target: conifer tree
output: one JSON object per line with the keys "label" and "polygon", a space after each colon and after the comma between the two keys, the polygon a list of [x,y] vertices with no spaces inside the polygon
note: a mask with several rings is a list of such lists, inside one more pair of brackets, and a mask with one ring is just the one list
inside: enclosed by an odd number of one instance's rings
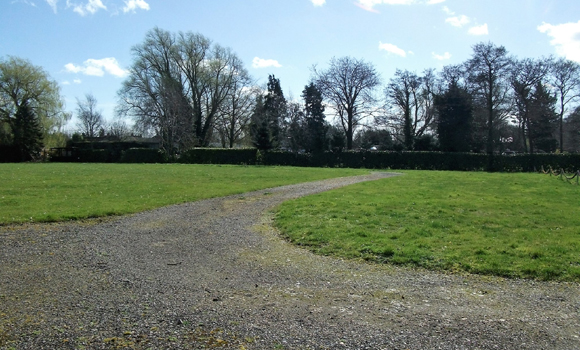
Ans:
{"label": "conifer tree", "polygon": [[322,102],[323,100],[321,91],[316,86],[314,83],[309,83],[303,91],[302,96],[305,102],[305,114],[307,130],[306,140],[307,144],[305,147],[308,151],[315,152],[320,152],[325,150],[326,146],[326,140],[327,126],[325,122],[324,107]]}
{"label": "conifer tree", "polygon": [[42,139],[43,135],[39,120],[34,114],[28,103],[25,102],[19,106],[12,123],[13,137],[13,143],[18,152],[19,159],[22,161],[28,161],[39,157],[43,146]]}

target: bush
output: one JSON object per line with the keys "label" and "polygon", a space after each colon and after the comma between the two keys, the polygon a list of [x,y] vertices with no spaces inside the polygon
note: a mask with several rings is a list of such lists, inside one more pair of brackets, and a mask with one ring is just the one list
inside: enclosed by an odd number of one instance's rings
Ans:
{"label": "bush", "polygon": [[109,151],[104,149],[94,149],[96,150],[88,149],[82,149],[78,151],[78,161],[86,163],[107,163],[114,162]]}
{"label": "bush", "polygon": [[16,162],[20,162],[21,161],[20,156],[20,152],[17,146],[11,145],[0,144],[0,163]]}
{"label": "bush", "polygon": [[222,164],[245,165],[254,165],[257,161],[257,150],[253,148],[249,149],[227,149],[205,148],[194,148],[196,149],[191,149],[182,153],[178,160],[180,163],[199,164]]}
{"label": "bush", "polygon": [[165,155],[161,150],[148,148],[130,148],[130,149],[123,151],[121,157],[120,162],[125,163],[165,163],[166,159]]}

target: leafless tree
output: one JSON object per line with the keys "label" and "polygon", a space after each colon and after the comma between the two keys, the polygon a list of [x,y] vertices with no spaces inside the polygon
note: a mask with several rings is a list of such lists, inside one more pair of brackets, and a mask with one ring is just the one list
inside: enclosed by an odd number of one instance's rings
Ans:
{"label": "leafless tree", "polygon": [[87,137],[94,137],[98,136],[101,129],[104,129],[105,123],[101,111],[97,109],[97,99],[91,94],[89,93],[85,95],[85,100],[79,100],[77,97],[77,107],[76,112],[78,120],[77,125],[78,131]]}
{"label": "leafless tree", "polygon": [[362,60],[355,59],[350,57],[332,58],[328,70],[320,71],[313,67],[313,81],[320,90],[323,96],[334,110],[335,114],[339,119],[346,136],[347,145],[347,149],[352,149],[353,145],[353,137],[355,130],[361,123],[366,118],[372,115],[375,110],[377,100],[375,97],[375,90],[380,84],[380,78],[373,65]]}
{"label": "leafless tree", "polygon": [[[533,90],[538,84],[543,82],[550,70],[551,64],[551,59],[525,59],[514,61],[510,80],[514,95],[515,108],[514,113],[522,138],[524,150],[528,153],[528,145],[531,145],[531,112]],[[529,150],[532,151],[531,147]]]}
{"label": "leafless tree", "polygon": [[220,107],[224,104],[241,75],[247,75],[242,62],[231,50],[212,43],[209,39],[200,34],[190,32],[175,34],[156,28],[147,34],[144,42],[132,49],[135,60],[128,77],[119,93],[121,100],[119,113],[133,116],[138,126],[144,129],[151,128],[162,137],[164,148],[173,152],[193,146],[208,146],[212,138],[216,119],[220,112]]}
{"label": "leafless tree", "polygon": [[570,104],[580,99],[580,64],[563,58],[561,58],[554,63],[552,67],[552,83],[557,94],[559,105],[559,148],[562,152],[564,149],[564,137],[563,133],[564,127],[564,117],[570,109]]}
{"label": "leafless tree", "polygon": [[255,103],[256,97],[261,92],[259,88],[251,86],[252,82],[247,75],[240,75],[235,81],[228,97],[220,107],[218,116],[216,119],[216,130],[218,134],[220,142],[224,148],[228,147],[233,148],[235,144],[239,144],[247,135],[249,131],[249,126]]}
{"label": "leafless tree", "polygon": [[487,138],[486,143],[487,152],[490,156],[490,168],[495,147],[495,141],[494,137],[496,127],[507,118],[511,109],[511,102],[509,78],[512,64],[512,60],[508,55],[507,50],[502,46],[496,46],[491,43],[479,43],[474,46],[472,58],[466,62],[466,70],[468,73],[468,83],[469,83],[476,101],[483,107],[487,120],[486,128],[487,130]]}
{"label": "leafless tree", "polygon": [[416,137],[421,137],[433,126],[435,113],[433,104],[434,96],[434,91],[436,80],[434,72],[432,69],[424,71],[424,76],[419,76],[413,72],[397,70],[395,75],[385,89],[385,95],[387,103],[386,107],[387,113],[386,117],[379,118],[379,124],[387,124],[391,129],[395,130],[398,135],[402,136],[401,142],[409,149],[413,149],[413,142]]}

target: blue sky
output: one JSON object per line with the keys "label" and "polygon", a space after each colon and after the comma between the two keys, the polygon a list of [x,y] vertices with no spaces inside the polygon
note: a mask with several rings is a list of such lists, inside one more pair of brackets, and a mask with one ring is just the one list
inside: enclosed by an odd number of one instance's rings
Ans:
{"label": "blue sky", "polygon": [[428,68],[440,69],[445,65],[461,63],[469,58],[474,44],[488,41],[505,46],[510,53],[518,57],[562,56],[580,62],[580,1],[576,0],[206,0],[0,0],[0,57],[11,55],[28,59],[35,65],[42,66],[61,87],[67,110],[75,110],[77,97],[82,99],[86,93],[92,93],[97,99],[105,117],[112,121],[117,92],[132,61],[131,47],[142,42],[147,31],[156,26],[173,32],[184,31],[198,32],[223,46],[230,47],[245,63],[247,69],[259,84],[265,84],[269,73],[280,79],[284,94],[298,99],[304,86],[308,84],[313,64],[324,69],[332,57],[351,56],[373,63],[386,84],[396,69],[407,69],[419,73]]}

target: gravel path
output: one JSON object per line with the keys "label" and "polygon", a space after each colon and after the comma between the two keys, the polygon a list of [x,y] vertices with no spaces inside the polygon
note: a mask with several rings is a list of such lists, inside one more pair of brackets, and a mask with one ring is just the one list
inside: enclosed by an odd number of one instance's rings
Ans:
{"label": "gravel path", "polygon": [[580,349],[580,287],[574,283],[548,283],[477,276],[444,274],[398,267],[367,264],[313,255],[280,239],[270,224],[269,210],[285,200],[363,181],[374,180],[391,175],[378,174],[329,180],[264,190],[245,194],[168,207],[121,218],[84,222],[0,227],[0,349],[189,349],[212,348],[250,349]]}

